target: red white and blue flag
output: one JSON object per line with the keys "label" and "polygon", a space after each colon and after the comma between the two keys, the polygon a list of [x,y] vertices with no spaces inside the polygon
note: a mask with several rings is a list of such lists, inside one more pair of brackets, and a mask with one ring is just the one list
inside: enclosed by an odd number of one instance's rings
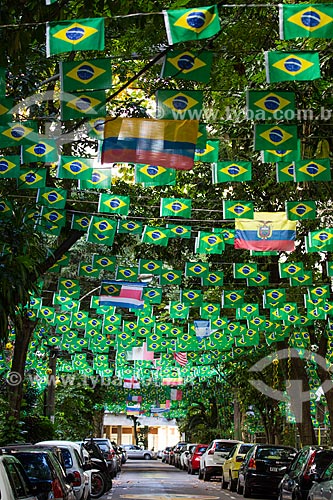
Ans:
{"label": "red white and blue flag", "polygon": [[112,280],[108,282],[110,285],[114,284],[120,291],[115,295],[101,295],[99,298],[99,306],[119,307],[128,308],[142,309],[144,306],[144,301],[142,297],[144,287],[147,286],[147,283],[137,282],[125,282],[114,280],[113,282]]}

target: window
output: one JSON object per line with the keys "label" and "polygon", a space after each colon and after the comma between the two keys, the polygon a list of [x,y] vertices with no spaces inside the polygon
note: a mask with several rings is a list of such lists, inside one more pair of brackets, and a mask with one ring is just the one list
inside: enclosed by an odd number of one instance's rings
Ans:
{"label": "window", "polygon": [[16,461],[9,459],[3,461],[10,484],[16,499],[28,497],[30,493],[28,485],[24,478],[24,471],[20,468],[20,464],[17,464]]}
{"label": "window", "polygon": [[69,469],[73,467],[73,463],[71,453],[69,449],[65,448],[61,448],[61,453],[63,458],[64,464],[66,469]]}

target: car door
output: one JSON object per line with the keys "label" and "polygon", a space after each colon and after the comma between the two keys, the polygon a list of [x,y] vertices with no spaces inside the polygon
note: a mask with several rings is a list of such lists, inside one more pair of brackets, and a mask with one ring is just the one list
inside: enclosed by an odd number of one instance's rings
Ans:
{"label": "car door", "polygon": [[19,461],[11,457],[4,457],[3,462],[4,468],[6,472],[13,496],[5,500],[17,499],[32,500],[36,500],[36,497],[32,494],[30,485],[27,478],[23,468]]}

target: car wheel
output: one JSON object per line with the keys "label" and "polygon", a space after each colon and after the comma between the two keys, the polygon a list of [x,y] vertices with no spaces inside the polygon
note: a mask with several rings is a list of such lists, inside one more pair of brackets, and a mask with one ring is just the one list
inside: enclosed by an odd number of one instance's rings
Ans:
{"label": "car wheel", "polygon": [[227,489],[228,485],[228,483],[226,480],[225,482],[224,475],[222,472],[221,485],[221,489]]}
{"label": "car wheel", "polygon": [[244,481],[244,485],[243,494],[244,498],[251,498],[251,490],[247,484],[246,480]]}
{"label": "car wheel", "polygon": [[146,455],[145,453],[143,458],[146,460],[150,460],[151,458],[150,454],[146,453]]}
{"label": "car wheel", "polygon": [[203,481],[210,481],[211,477],[210,474],[208,474],[206,469],[204,469],[203,476]]}
{"label": "car wheel", "polygon": [[237,481],[237,480],[232,478],[230,474],[229,480],[228,487],[228,488],[231,492],[235,492],[236,491]]}
{"label": "car wheel", "polygon": [[238,494],[242,494],[243,492],[243,485],[242,487],[238,478],[237,484],[236,491]]}

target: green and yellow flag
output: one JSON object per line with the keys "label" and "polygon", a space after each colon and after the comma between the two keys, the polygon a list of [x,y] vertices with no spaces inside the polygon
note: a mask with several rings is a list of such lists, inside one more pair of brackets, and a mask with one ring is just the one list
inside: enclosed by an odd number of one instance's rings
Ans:
{"label": "green and yellow flag", "polygon": [[88,229],[91,217],[86,215],[78,214],[73,214],[72,217],[71,225],[71,229],[76,229],[80,231],[87,231]]}
{"label": "green and yellow flag", "polygon": [[264,91],[248,90],[246,93],[246,100],[247,120],[260,120],[273,119],[278,120],[285,119],[289,120],[295,118],[295,95],[293,92],[273,91]]}
{"label": "green and yellow flag", "polygon": [[298,144],[297,131],[297,125],[283,124],[276,125],[268,124],[256,124],[254,128],[254,150],[271,150],[292,149],[296,149]]}
{"label": "green and yellow flag", "polygon": [[4,156],[0,156],[0,179],[7,178],[18,178],[20,171],[20,156],[18,155],[8,155]]}
{"label": "green and yellow flag", "polygon": [[299,160],[294,162],[294,178],[296,182],[311,181],[330,181],[331,179],[330,158],[322,158],[324,159],[306,160]]}
{"label": "green and yellow flag", "polygon": [[104,18],[88,18],[84,19],[70,20],[48,22],[46,28],[46,53],[47,57],[61,53],[82,50],[95,50],[100,51],[104,50],[105,45],[104,36]]}
{"label": "green and yellow flag", "polygon": [[316,217],[316,201],[295,202],[291,202],[285,201],[286,210],[287,218],[290,220],[300,220],[307,219],[314,220]]}
{"label": "green and yellow flag", "polygon": [[169,231],[169,237],[172,238],[183,238],[187,239],[191,238],[191,226],[178,225],[174,224],[167,224],[166,226]]}
{"label": "green and yellow flag", "polygon": [[191,199],[179,198],[161,198],[160,203],[160,217],[176,216],[184,218],[191,218],[192,201]]}
{"label": "green and yellow flag", "polygon": [[87,234],[87,241],[94,243],[104,244],[112,247],[117,226],[117,222],[103,217],[91,216],[90,222]]}
{"label": "green and yellow flag", "polygon": [[201,7],[188,9],[168,10],[163,10],[166,31],[169,45],[190,40],[199,40],[209,38],[218,33],[220,29],[220,23],[217,5],[213,5],[206,7]]}
{"label": "green and yellow flag", "polygon": [[163,65],[161,75],[162,78],[170,76],[175,79],[193,80],[205,83],[209,81],[211,68],[213,57],[213,52],[205,51],[201,51],[197,53],[186,50],[171,50],[166,54]]}
{"label": "green and yellow flag", "polygon": [[168,185],[176,185],[176,170],[172,168],[166,168],[162,166],[151,165],[145,164],[135,164],[135,183],[143,183],[144,187]]}
{"label": "green and yellow flag", "polygon": [[64,209],[66,204],[67,196],[67,190],[59,188],[43,187],[45,188],[39,188],[38,191],[36,201],[37,204],[44,205],[57,209]]}
{"label": "green and yellow flag", "polygon": [[162,246],[166,246],[168,245],[169,237],[169,229],[164,228],[160,227],[149,226],[145,225],[144,228],[142,235],[142,240],[141,238],[142,243],[146,243],[151,244]]}
{"label": "green and yellow flag", "polygon": [[22,163],[40,162],[47,163],[58,162],[58,153],[56,141],[53,139],[41,139],[36,142],[31,143],[22,145],[21,149],[21,153]]}
{"label": "green and yellow flag", "polygon": [[129,209],[130,200],[129,196],[114,195],[105,193],[101,193],[99,197],[98,212],[105,213],[111,213],[115,214],[128,215]]}
{"label": "green and yellow flag", "polygon": [[110,89],[112,85],[111,60],[107,58],[101,59],[86,59],[82,61],[76,61],[60,62],[60,78],[62,91],[67,92],[89,90],[93,90]]}
{"label": "green and yellow flag", "polygon": [[93,159],[76,157],[68,156],[62,156],[60,159],[57,172],[57,177],[64,179],[70,179],[91,180],[92,170],[95,160]]}
{"label": "green and yellow flag", "polygon": [[78,190],[93,189],[99,190],[102,189],[110,189],[112,180],[112,171],[111,167],[107,167],[107,164],[102,167],[98,168],[92,168],[91,173],[91,179],[79,179],[78,186]]}
{"label": "green and yellow flag", "polygon": [[156,105],[157,103],[156,116],[160,119],[170,119],[174,120],[181,119],[200,120],[202,115],[203,91],[195,90],[184,91],[174,90],[158,90],[156,94]]}
{"label": "green and yellow flag", "polygon": [[61,115],[61,120],[65,121],[73,119],[78,119],[88,117],[97,117],[106,113],[106,97],[105,90],[99,90],[97,91],[89,91],[77,93],[66,93],[62,92],[61,97],[60,109]]}
{"label": "green and yellow flag", "polygon": [[290,162],[301,159],[301,142],[302,141],[298,140],[297,149],[293,150],[283,150],[285,149],[277,150],[263,150],[261,153],[261,158],[264,163],[269,162]]}
{"label": "green and yellow flag", "polygon": [[201,149],[195,149],[195,153],[194,158],[195,161],[208,162],[213,163],[218,161],[219,149],[219,140],[208,140],[207,139],[205,148]]}
{"label": "green and yellow flag", "polygon": [[0,123],[2,124],[6,124],[12,120],[13,113],[12,110],[14,103],[13,99],[9,98],[0,98]]}
{"label": "green and yellow flag", "polygon": [[197,236],[195,240],[195,254],[222,254],[223,250],[225,249],[225,245],[222,233],[222,229],[220,235],[216,232],[209,232],[199,231]]}
{"label": "green and yellow flag", "polygon": [[276,178],[278,183],[285,182],[290,182],[290,181],[294,182],[294,176],[295,168],[293,160],[292,162],[280,162],[276,163]]}
{"label": "green and yellow flag", "polygon": [[234,162],[226,161],[220,161],[212,164],[212,180],[213,184],[221,183],[226,182],[239,182],[250,181],[252,178],[252,166],[251,162],[245,161],[238,161]]}
{"label": "green and yellow flag", "polygon": [[182,279],[183,271],[170,269],[171,270],[162,270],[162,272],[160,278],[160,284],[163,285],[180,285],[182,281]]}
{"label": "green and yellow flag", "polygon": [[320,78],[320,64],[318,52],[312,51],[296,51],[292,52],[278,51],[265,51],[266,79],[267,83],[270,83],[286,81],[306,81]]}
{"label": "green and yellow flag", "polygon": [[46,181],[47,169],[43,168],[36,169],[20,168],[20,173],[17,180],[18,189],[32,189],[44,187],[46,186]]}
{"label": "green and yellow flag", "polygon": [[139,221],[132,220],[128,220],[122,221],[124,220],[119,220],[118,223],[117,233],[139,234],[141,235],[143,230],[143,223]]}
{"label": "green and yellow flag", "polygon": [[279,7],[280,31],[280,39],[288,40],[300,37],[313,38],[332,38],[333,36],[332,28],[333,18],[333,4],[301,4],[280,4]]}
{"label": "green and yellow flag", "polygon": [[9,147],[16,146],[24,144],[31,144],[31,140],[33,140],[38,136],[37,127],[37,122],[30,120],[29,121],[15,122],[8,123],[7,125],[0,125],[0,147]]}
{"label": "green and yellow flag", "polygon": [[223,200],[223,215],[224,219],[237,219],[241,218],[252,219],[254,216],[254,210],[252,202],[243,201],[239,201]]}

